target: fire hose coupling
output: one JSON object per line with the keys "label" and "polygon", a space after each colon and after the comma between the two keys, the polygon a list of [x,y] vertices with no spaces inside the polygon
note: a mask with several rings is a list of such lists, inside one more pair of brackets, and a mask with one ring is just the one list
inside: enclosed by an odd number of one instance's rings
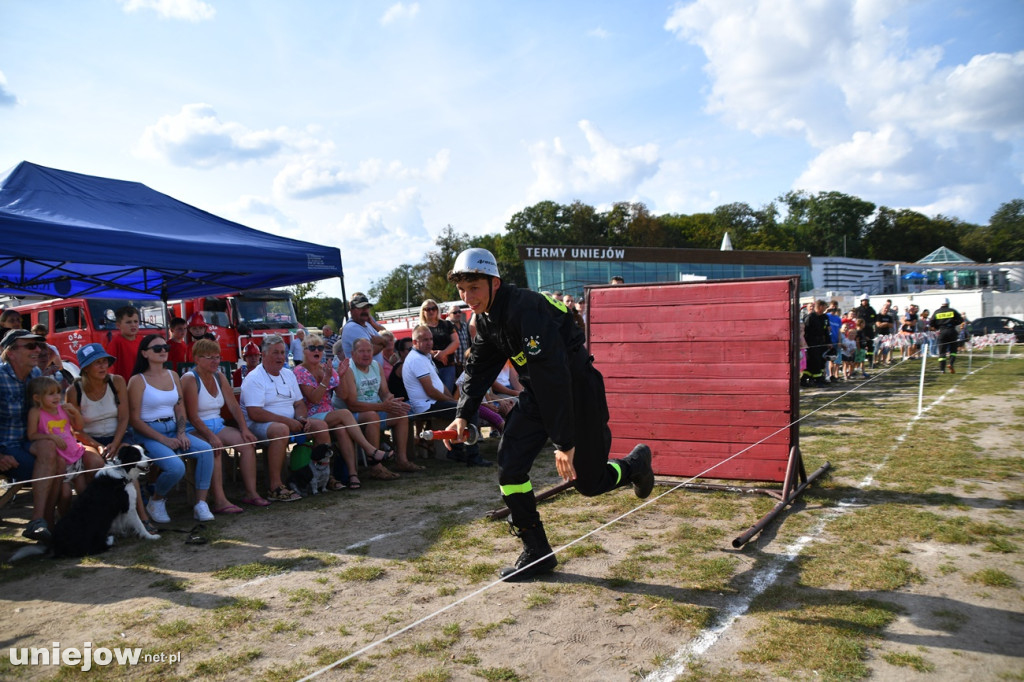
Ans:
{"label": "fire hose coupling", "polygon": [[[419,438],[426,440],[449,440],[458,442],[458,433],[454,430],[439,430],[435,431],[425,430],[419,434]],[[479,429],[472,424],[467,424],[467,439],[463,442],[468,445],[473,445],[478,441],[480,436]]]}

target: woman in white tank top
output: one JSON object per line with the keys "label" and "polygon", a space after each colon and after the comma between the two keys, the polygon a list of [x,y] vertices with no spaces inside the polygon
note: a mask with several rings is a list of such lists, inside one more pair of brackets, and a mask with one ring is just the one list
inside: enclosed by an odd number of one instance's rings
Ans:
{"label": "woman in white tank top", "polygon": [[[212,509],[215,514],[239,513],[244,510],[229,501],[223,490],[222,455],[226,446],[234,448],[239,455],[243,481],[246,491],[243,503],[255,506],[266,506],[271,504],[256,492],[255,435],[249,430],[227,378],[219,371],[220,351],[218,342],[208,339],[200,339],[192,346],[192,355],[196,362],[195,368],[182,377],[181,382],[186,414],[189,421],[188,430],[209,442],[214,451],[214,465],[210,488]],[[222,410],[225,406],[235,425],[227,425],[222,417]]]}
{"label": "woman in white tank top", "polygon": [[138,443],[144,447],[161,471],[155,485],[155,491],[146,508],[151,518],[158,523],[168,523],[170,519],[166,510],[166,495],[184,475],[185,469],[181,456],[193,458],[197,461],[195,477],[197,502],[192,513],[198,521],[212,521],[214,517],[206,503],[213,470],[214,457],[210,445],[198,437],[187,435],[185,411],[178,376],[163,367],[170,347],[161,335],[152,335],[144,338],[140,343],[133,375],[128,384],[130,422]]}

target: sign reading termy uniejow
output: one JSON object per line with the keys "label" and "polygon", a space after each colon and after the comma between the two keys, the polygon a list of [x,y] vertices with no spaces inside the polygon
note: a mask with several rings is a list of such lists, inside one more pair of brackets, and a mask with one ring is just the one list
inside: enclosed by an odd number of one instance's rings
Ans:
{"label": "sign reading termy uniejow", "polygon": [[623,248],[578,246],[570,247],[537,247],[525,246],[526,258],[558,259],[593,260],[624,260],[627,250]]}

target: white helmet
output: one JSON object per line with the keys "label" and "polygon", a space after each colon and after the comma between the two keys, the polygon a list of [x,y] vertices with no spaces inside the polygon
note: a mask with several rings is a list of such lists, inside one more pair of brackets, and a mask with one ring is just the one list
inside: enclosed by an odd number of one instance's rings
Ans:
{"label": "white helmet", "polygon": [[462,274],[480,274],[495,277],[500,277],[495,258],[491,252],[482,248],[470,248],[461,252],[456,259],[451,274],[455,275]]}

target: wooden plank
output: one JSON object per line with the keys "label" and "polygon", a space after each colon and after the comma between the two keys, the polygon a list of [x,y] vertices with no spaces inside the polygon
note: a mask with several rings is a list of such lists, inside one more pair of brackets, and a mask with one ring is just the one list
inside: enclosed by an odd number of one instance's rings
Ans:
{"label": "wooden plank", "polygon": [[779,482],[784,479],[787,461],[756,461],[736,459],[724,462],[688,457],[657,457],[652,464],[656,475],[721,479],[736,479],[750,481],[758,481]]}
{"label": "wooden plank", "polygon": [[762,410],[773,410],[784,411],[788,418],[790,406],[790,397],[777,394],[757,394],[751,393],[728,395],[696,395],[647,393],[639,394],[631,393],[607,392],[607,403],[611,410],[630,409],[673,409],[703,411],[712,414],[723,412],[741,412],[755,406]]}
{"label": "wooden plank", "polygon": [[606,391],[628,393],[694,394],[705,395],[709,394],[734,395],[773,393],[783,393],[789,390],[790,384],[789,380],[757,377],[750,378],[720,379],[692,379],[686,378],[672,379],[650,378],[605,378]]}
{"label": "wooden plank", "polygon": [[709,304],[728,303],[740,300],[752,305],[790,299],[788,281],[782,280],[770,281],[758,280],[750,281],[716,282],[679,284],[675,283],[657,284],[641,287],[602,287],[588,290],[588,310],[597,305],[608,306],[634,307],[655,304],[674,306],[699,300]]}
{"label": "wooden plank", "polygon": [[791,421],[788,412],[752,410],[745,411],[735,410],[728,412],[709,412],[705,410],[650,409],[620,407],[615,412],[615,417],[618,422],[627,422],[648,423],[657,425],[728,426],[740,424],[745,426],[768,427],[779,428],[787,426]]}
{"label": "wooden plank", "polygon": [[[711,324],[725,321],[744,320],[751,324],[762,322],[774,322],[788,319],[788,301],[766,301],[752,307],[747,301],[737,300],[711,305],[702,300],[695,300],[688,304],[677,304],[671,313],[674,319],[684,318],[692,322]],[[650,305],[626,307],[603,304],[596,306],[588,321],[592,324],[641,324],[666,320],[666,305]]]}
{"label": "wooden plank", "polygon": [[790,362],[788,341],[752,339],[749,335],[739,339],[679,342],[661,340],[613,342],[606,340],[590,343],[588,347],[599,363],[672,362],[713,363],[733,363]]}
{"label": "wooden plank", "polygon": [[625,457],[638,442],[648,443],[656,457],[660,454],[670,454],[674,456],[702,457],[712,461],[720,461],[737,456],[744,459],[781,461],[788,460],[789,448],[776,443],[754,445],[747,443],[736,444],[732,443],[699,443],[675,440],[667,440],[622,438],[613,431],[612,457]]}
{"label": "wooden plank", "polygon": [[[594,366],[607,378],[629,378],[637,376],[638,367],[642,367],[645,374],[665,379],[711,379],[737,381],[746,381],[737,365],[732,363],[665,362],[655,361],[637,364],[635,361],[630,363],[620,362],[603,362]],[[758,379],[784,379],[789,376],[790,364],[787,358],[786,362],[757,363]]]}
{"label": "wooden plank", "polygon": [[790,326],[787,320],[761,321],[753,330],[750,323],[745,320],[724,321],[716,323],[713,329],[703,322],[692,322],[688,320],[676,320],[666,319],[664,315],[661,322],[653,322],[637,325],[617,323],[603,324],[594,319],[589,320],[590,335],[603,341],[638,341],[649,340],[663,342],[685,340],[690,341],[729,340],[744,339],[754,341],[760,340],[787,341],[790,337]]}
{"label": "wooden plank", "polygon": [[694,442],[716,442],[750,444],[767,439],[766,443],[788,443],[788,429],[776,427],[750,427],[741,425],[721,426],[707,426],[645,423],[610,421],[609,425],[613,433],[620,437],[640,441],[647,439],[676,439]]}

